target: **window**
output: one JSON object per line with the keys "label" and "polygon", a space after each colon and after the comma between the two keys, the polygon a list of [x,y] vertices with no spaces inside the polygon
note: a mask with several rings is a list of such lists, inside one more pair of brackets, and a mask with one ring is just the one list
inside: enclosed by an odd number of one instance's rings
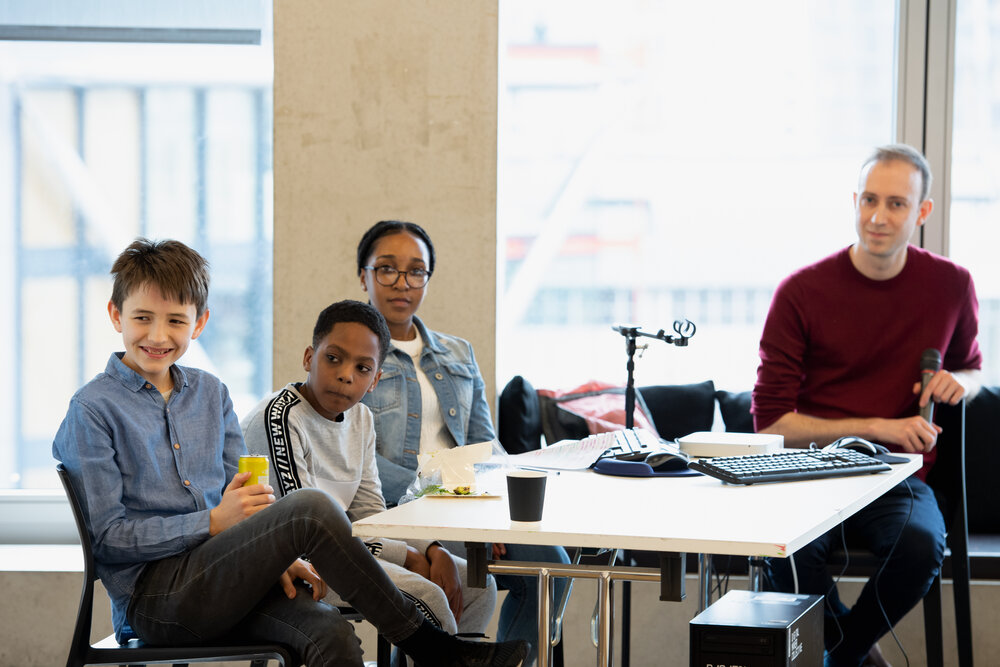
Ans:
{"label": "window", "polygon": [[502,269],[498,340],[498,383],[521,373],[537,387],[568,388],[592,378],[625,383],[625,340],[610,327],[624,322],[670,333],[673,320],[688,318],[698,329],[687,348],[675,348],[654,340],[636,364],[636,384],[714,380],[721,388],[748,390],[755,380],[759,336],[775,285],[790,271],[854,242],[852,197],[860,164],[874,146],[894,140],[897,14],[894,3],[801,1],[748,3],[737,0],[651,3],[635,0],[613,3],[513,0],[500,3],[499,251]]}
{"label": "window", "polygon": [[993,0],[970,1],[958,0],[956,16],[954,110],[952,145],[950,228],[950,256],[971,271],[975,281],[980,308],[980,343],[984,352],[983,382],[992,385],[1000,384],[1000,264],[996,257],[1000,242],[1000,228],[996,222],[1000,216],[1000,94],[995,83],[1000,73],[1000,2]]}
{"label": "window", "polygon": [[65,1],[0,9],[0,162],[0,273],[0,304],[9,315],[0,326],[0,342],[9,361],[0,368],[2,415],[0,430],[0,488],[58,488],[50,445],[73,392],[105,367],[109,353],[122,347],[105,314],[112,284],[108,272],[114,258],[136,236],[179,239],[198,249],[211,262],[210,325],[185,356],[184,364],[206,368],[225,379],[240,414],[270,390],[271,330],[271,86],[270,3],[258,1],[143,3],[108,2],[99,6]]}

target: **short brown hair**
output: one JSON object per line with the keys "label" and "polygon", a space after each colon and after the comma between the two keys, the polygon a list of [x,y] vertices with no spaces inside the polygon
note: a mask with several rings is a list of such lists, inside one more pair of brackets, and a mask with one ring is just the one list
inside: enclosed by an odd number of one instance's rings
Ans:
{"label": "short brown hair", "polygon": [[135,240],[118,256],[111,269],[114,280],[111,301],[118,310],[122,310],[124,301],[133,291],[147,285],[155,285],[164,297],[174,299],[181,303],[195,305],[198,318],[206,311],[209,283],[208,262],[198,253],[183,243],[175,240],[152,241],[141,237]]}
{"label": "short brown hair", "polygon": [[930,166],[925,156],[918,149],[906,144],[892,144],[877,147],[861,167],[862,174],[869,164],[896,160],[905,162],[916,168],[921,176],[921,186],[920,199],[921,203],[928,198],[932,182],[932,176]]}

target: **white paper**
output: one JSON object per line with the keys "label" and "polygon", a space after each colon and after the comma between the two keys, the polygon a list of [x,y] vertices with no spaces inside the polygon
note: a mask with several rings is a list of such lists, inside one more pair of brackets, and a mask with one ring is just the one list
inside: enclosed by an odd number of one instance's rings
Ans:
{"label": "white paper", "polygon": [[608,446],[606,441],[595,438],[588,438],[581,440],[564,440],[547,447],[520,454],[508,456],[508,464],[514,466],[561,470],[573,470],[586,469],[595,463]]}

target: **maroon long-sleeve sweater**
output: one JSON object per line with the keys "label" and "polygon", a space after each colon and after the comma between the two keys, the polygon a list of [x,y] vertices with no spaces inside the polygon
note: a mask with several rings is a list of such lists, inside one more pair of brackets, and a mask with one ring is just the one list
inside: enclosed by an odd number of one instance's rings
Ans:
{"label": "maroon long-sleeve sweater", "polygon": [[[818,418],[876,417],[895,418],[918,414],[917,396],[911,390],[918,378],[922,351],[933,347],[942,352],[942,368],[951,371],[980,368],[982,357],[976,338],[978,330],[978,304],[970,272],[947,259],[909,245],[906,263],[900,274],[885,281],[870,280],[853,268],[847,248],[800,270],[785,279],[775,292],[762,334],[757,382],[753,392],[751,412],[758,432],[792,410]],[[935,451],[925,455],[924,476],[935,458]]]}

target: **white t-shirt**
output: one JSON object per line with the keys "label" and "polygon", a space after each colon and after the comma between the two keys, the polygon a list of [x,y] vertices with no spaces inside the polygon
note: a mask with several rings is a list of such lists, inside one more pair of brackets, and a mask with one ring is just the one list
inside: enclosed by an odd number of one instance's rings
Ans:
{"label": "white t-shirt", "polygon": [[421,429],[419,454],[427,454],[452,447],[453,443],[442,416],[438,398],[430,380],[420,366],[420,358],[424,344],[418,330],[414,339],[407,341],[391,340],[394,346],[412,358],[415,369],[421,396]]}

